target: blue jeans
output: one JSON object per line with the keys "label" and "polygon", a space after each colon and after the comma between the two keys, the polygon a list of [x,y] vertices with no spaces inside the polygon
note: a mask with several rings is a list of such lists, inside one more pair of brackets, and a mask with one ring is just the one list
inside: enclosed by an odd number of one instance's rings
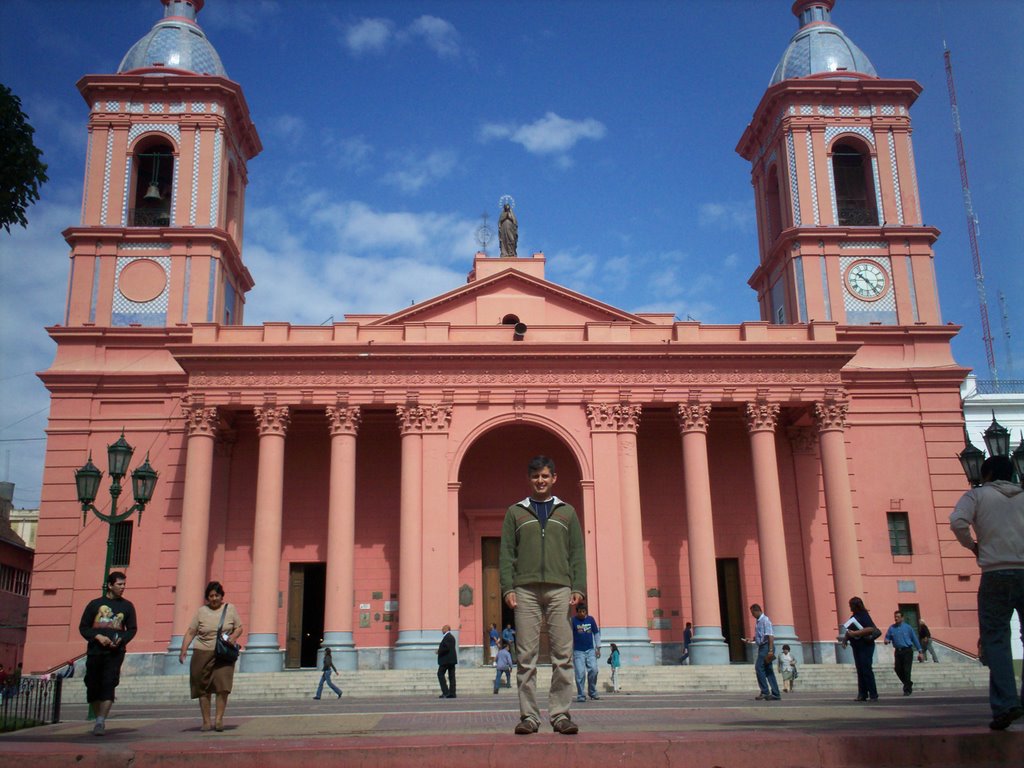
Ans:
{"label": "blue jeans", "polygon": [[982,573],[978,594],[978,613],[982,647],[990,672],[990,705],[994,717],[1024,706],[1024,683],[1018,695],[1011,653],[1010,632],[1010,623],[1014,609],[1024,621],[1024,569],[1007,569]]}
{"label": "blue jeans", "polygon": [[497,692],[501,684],[501,679],[503,675],[505,675],[507,687],[510,687],[511,675],[511,668],[503,669],[498,668],[496,671],[494,683],[494,692]]}
{"label": "blue jeans", "polygon": [[594,649],[583,651],[574,650],[573,658],[578,699],[584,696],[584,679],[587,684],[587,693],[593,698],[598,695],[597,686],[598,668]]}
{"label": "blue jeans", "polygon": [[338,696],[342,696],[342,690],[335,685],[331,680],[332,671],[329,669],[323,671],[315,696],[316,700],[321,698],[322,691],[325,684],[331,688]]}
{"label": "blue jeans", "polygon": [[758,646],[758,653],[755,665],[755,670],[758,684],[761,694],[765,696],[781,697],[777,682],[774,670],[773,662],[768,662],[766,658],[769,651],[769,646],[767,642]]}

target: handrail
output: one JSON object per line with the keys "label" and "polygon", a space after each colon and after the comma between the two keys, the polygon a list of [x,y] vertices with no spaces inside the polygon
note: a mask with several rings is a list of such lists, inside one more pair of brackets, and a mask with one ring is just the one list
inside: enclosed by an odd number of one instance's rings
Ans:
{"label": "handrail", "polygon": [[85,651],[73,657],[43,671],[38,673],[33,672],[32,674],[36,674],[43,675],[52,674],[58,670],[64,668],[70,663],[75,664],[87,655]]}

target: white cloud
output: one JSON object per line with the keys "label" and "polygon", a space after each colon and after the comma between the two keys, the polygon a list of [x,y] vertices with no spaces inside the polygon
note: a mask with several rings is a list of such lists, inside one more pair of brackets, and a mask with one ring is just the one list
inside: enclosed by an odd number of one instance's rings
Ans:
{"label": "white cloud", "polygon": [[299,148],[307,134],[307,125],[305,119],[299,115],[289,114],[282,114],[271,118],[266,121],[268,133],[293,149]]}
{"label": "white cloud", "polygon": [[394,158],[396,167],[382,178],[384,182],[397,187],[403,191],[411,193],[418,191],[431,182],[448,176],[455,167],[457,160],[456,152],[449,150],[436,150],[423,157],[416,156],[412,153],[403,153]]}
{"label": "white cloud", "polygon": [[455,27],[450,22],[434,16],[424,15],[412,22],[407,29],[408,34],[421,38],[427,46],[442,58],[457,58],[460,52],[459,35]]}
{"label": "white cloud", "polygon": [[393,22],[384,18],[365,18],[354,24],[349,26],[345,33],[345,43],[351,53],[355,56],[360,56],[368,54],[382,54],[393,37]]}
{"label": "white cloud", "polygon": [[486,124],[482,126],[480,133],[481,140],[507,139],[521,145],[529,152],[536,154],[563,154],[568,152],[580,141],[584,139],[599,140],[605,137],[607,130],[603,123],[595,119],[573,120],[564,118],[553,112],[547,112],[543,117],[529,124],[516,125],[512,124]]}
{"label": "white cloud", "polygon": [[713,226],[722,229],[738,229],[742,231],[749,231],[754,222],[754,209],[747,203],[721,203],[711,202],[701,204],[698,209],[698,223],[702,226]]}
{"label": "white cloud", "polygon": [[207,3],[198,17],[199,23],[206,29],[226,30],[256,36],[272,24],[272,19],[281,9],[281,4],[275,0],[219,0],[215,3]]}
{"label": "white cloud", "polygon": [[460,36],[455,26],[446,20],[435,16],[423,15],[418,18],[402,29],[397,29],[394,22],[387,18],[364,18],[346,28],[344,38],[345,44],[351,54],[356,56],[385,54],[392,46],[421,43],[441,58],[448,59],[458,58],[461,53]]}

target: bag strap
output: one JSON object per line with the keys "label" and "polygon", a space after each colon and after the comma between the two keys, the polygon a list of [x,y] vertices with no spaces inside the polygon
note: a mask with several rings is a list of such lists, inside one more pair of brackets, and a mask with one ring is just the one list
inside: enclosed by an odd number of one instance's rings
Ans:
{"label": "bag strap", "polygon": [[222,630],[226,614],[226,611],[229,604],[225,604],[223,608],[221,617],[217,632],[219,636]]}

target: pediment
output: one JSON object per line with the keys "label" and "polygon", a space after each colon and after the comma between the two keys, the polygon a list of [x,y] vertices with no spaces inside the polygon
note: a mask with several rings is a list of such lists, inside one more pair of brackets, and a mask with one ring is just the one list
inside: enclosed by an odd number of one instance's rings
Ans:
{"label": "pediment", "polygon": [[413,305],[393,314],[377,318],[367,324],[375,326],[414,323],[443,323],[460,326],[499,326],[510,314],[530,326],[580,326],[590,323],[622,322],[641,325],[651,325],[652,321],[513,268],[483,278],[475,280],[449,292]]}

